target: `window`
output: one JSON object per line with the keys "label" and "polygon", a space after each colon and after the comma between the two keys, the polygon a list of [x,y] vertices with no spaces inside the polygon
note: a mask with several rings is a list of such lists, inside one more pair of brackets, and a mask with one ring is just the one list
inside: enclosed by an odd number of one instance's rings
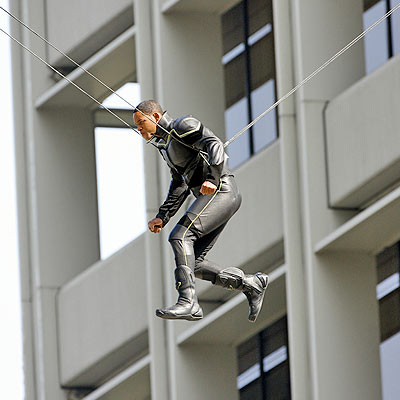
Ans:
{"label": "window", "polygon": [[[143,153],[143,139],[133,131],[124,127],[121,122],[111,116],[112,127],[104,127],[101,123],[96,125],[95,134],[96,160],[98,203],[100,246],[101,259],[105,259],[144,232],[146,227],[145,212]],[[115,111],[126,110],[122,118],[129,123],[133,122],[131,108],[113,93],[102,104]],[[129,83],[117,91],[120,96],[127,99],[131,104],[135,105],[139,102],[140,94],[139,84]],[[109,117],[108,111],[100,110],[96,112]]]}
{"label": "window", "polygon": [[[366,73],[369,74],[382,65],[390,58],[400,52],[400,13],[398,10],[390,16],[365,36],[364,42],[365,50],[365,55]],[[400,3],[400,0],[364,0],[364,8],[363,21],[364,29],[366,29],[395,6]]]}
{"label": "window", "polygon": [[239,369],[238,373],[237,384],[240,394],[240,400],[290,400],[290,385],[289,362],[287,328],[287,318],[284,317],[242,344],[238,348],[238,363]]}
{"label": "window", "polygon": [[399,282],[400,260],[400,242],[386,249],[377,256],[377,298],[379,302],[380,327],[381,339],[380,351],[381,363],[382,387],[383,400],[396,400],[400,391],[400,383],[398,379],[398,372],[400,368],[400,291]]}
{"label": "window", "polygon": [[[223,52],[222,63],[224,67],[225,93],[225,117],[226,139],[230,138],[242,128],[276,101],[274,44],[273,35],[272,0],[244,0],[222,15]],[[231,168],[235,168],[254,154],[267,146],[278,137],[277,116],[277,111],[273,110],[229,146],[227,150],[230,157],[229,163]]]}

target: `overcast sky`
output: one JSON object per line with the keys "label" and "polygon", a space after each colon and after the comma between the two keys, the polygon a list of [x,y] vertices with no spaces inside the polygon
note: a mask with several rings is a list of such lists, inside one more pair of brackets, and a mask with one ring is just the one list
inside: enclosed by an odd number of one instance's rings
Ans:
{"label": "overcast sky", "polygon": [[[9,39],[2,33],[0,39],[0,52],[2,61],[0,65],[0,85],[1,89],[0,104],[0,119],[1,123],[0,144],[0,181],[1,185],[0,196],[0,252],[1,256],[0,269],[1,282],[0,297],[0,318],[1,322],[0,329],[0,367],[1,399],[18,400],[23,399],[22,359],[19,283],[18,260],[17,242],[14,157],[14,147],[12,127],[11,84],[9,57]],[[8,19],[2,11],[0,17],[0,27],[8,29]],[[0,6],[8,9],[8,0],[0,0]]]}

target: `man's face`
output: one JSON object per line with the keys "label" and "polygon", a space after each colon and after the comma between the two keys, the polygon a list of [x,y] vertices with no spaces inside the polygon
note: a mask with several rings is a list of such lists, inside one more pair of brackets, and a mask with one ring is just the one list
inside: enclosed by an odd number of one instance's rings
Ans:
{"label": "man's face", "polygon": [[136,126],[142,137],[146,140],[150,140],[155,133],[157,128],[156,124],[159,120],[161,116],[157,113],[143,115],[142,113],[138,111],[134,115],[134,122]]}

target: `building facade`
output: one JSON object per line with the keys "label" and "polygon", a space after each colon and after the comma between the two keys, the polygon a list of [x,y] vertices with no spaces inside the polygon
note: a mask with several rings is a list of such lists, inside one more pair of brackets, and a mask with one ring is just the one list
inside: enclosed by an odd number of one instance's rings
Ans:
{"label": "building facade", "polygon": [[[400,235],[400,11],[396,12],[365,38],[228,147],[230,161],[243,196],[242,209],[233,217],[210,255],[223,265],[243,267],[249,273],[261,270],[269,273],[270,281],[263,308],[255,325],[247,321],[247,300],[241,293],[226,291],[201,280],[195,283],[206,316],[199,322],[167,321],[155,317],[154,310],[177,300],[173,282],[173,259],[167,239],[173,220],[159,236],[145,232],[106,259],[100,257],[95,127],[124,127],[117,119],[14,43],[12,50],[20,256],[24,342],[25,391],[27,400],[198,400],[202,399],[393,400],[399,397],[400,387],[396,374],[400,365],[400,302],[399,297]],[[128,82],[138,82],[142,99],[155,98],[174,116],[194,114],[224,140],[229,138],[400,1],[396,0],[119,0],[109,1],[10,0],[10,11],[116,90]],[[101,103],[111,92],[21,26],[12,21],[11,33]],[[144,145],[146,219],[154,217],[169,187],[169,171],[153,147]],[[121,118],[132,123],[130,110],[114,109]]]}

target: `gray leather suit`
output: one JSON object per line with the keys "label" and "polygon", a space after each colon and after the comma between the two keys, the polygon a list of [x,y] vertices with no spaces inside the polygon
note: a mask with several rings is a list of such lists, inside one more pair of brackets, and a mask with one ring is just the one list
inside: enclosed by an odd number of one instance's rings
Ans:
{"label": "gray leather suit", "polygon": [[[227,165],[227,158],[222,141],[199,121],[191,116],[185,116],[174,120],[165,112],[158,123],[168,131],[157,127],[156,135],[152,140],[167,163],[170,169],[172,177],[168,194],[166,199],[159,209],[157,216],[162,219],[164,227],[170,219],[176,213],[191,191],[196,199],[171,232],[169,239],[174,252],[176,265],[186,265],[193,271],[197,277],[215,282],[216,275],[223,269],[214,263],[205,259],[206,254],[212,247],[229,220],[239,208],[241,203],[241,196],[238,191],[234,177]],[[202,184],[206,180],[215,184],[218,188],[213,195],[202,195],[200,191]]]}

